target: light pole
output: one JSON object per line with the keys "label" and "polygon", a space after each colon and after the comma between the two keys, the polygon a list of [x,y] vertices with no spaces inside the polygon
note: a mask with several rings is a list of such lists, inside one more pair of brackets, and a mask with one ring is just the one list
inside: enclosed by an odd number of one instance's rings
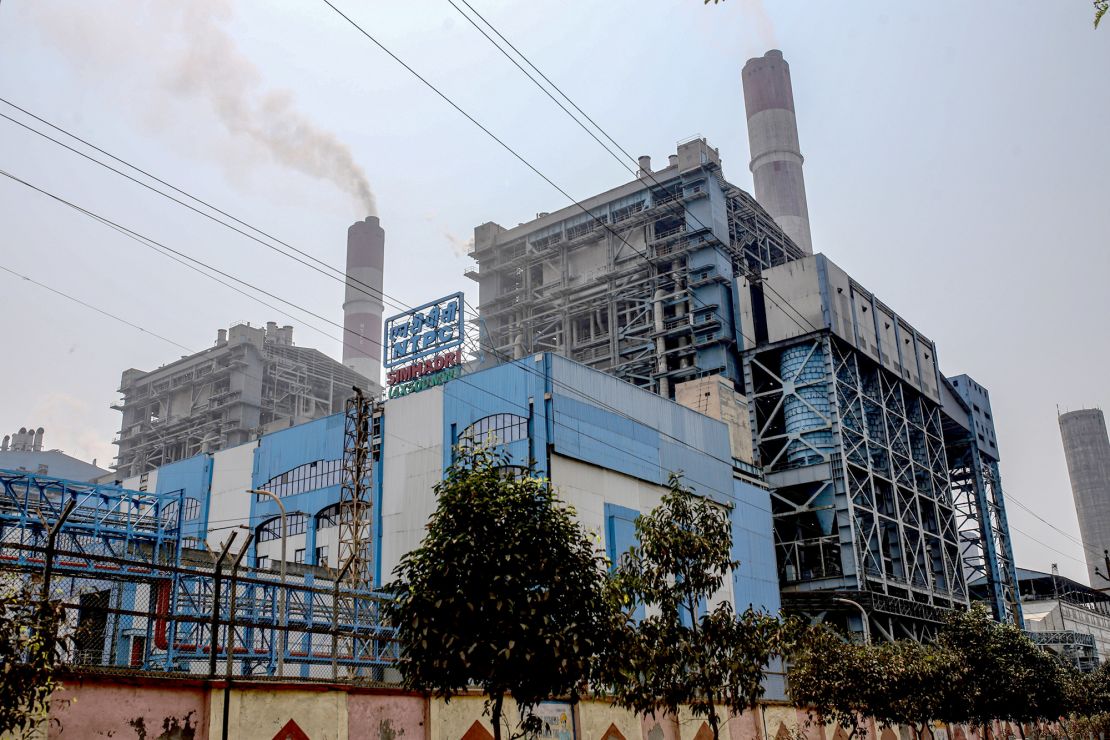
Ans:
{"label": "light pole", "polygon": [[286,572],[286,556],[287,524],[285,508],[279,496],[266,489],[249,489],[248,493],[267,496],[273,499],[277,504],[280,510],[281,542],[280,583],[279,605],[281,636],[277,661],[277,672],[279,677],[283,675],[284,657],[286,646],[287,631]]}
{"label": "light pole", "polygon": [[853,606],[859,610],[861,615],[864,635],[864,645],[871,645],[871,635],[868,614],[862,605],[853,600],[841,597],[836,597],[832,600],[838,602]]}

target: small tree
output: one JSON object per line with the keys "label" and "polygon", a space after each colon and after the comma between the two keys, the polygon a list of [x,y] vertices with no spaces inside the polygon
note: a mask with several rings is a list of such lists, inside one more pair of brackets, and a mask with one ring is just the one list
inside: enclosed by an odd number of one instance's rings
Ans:
{"label": "small tree", "polygon": [[[648,514],[638,517],[635,524],[639,542],[624,555],[611,581],[618,598],[627,607],[622,638],[613,643],[620,654],[611,656],[607,681],[614,703],[644,714],[662,711],[677,715],[680,705],[689,705],[692,714],[706,718],[715,739],[719,737],[722,708],[738,713],[754,706],[763,693],[766,668],[771,658],[780,652],[781,626],[776,618],[749,609],[738,616],[727,602],[707,612],[706,603],[739,564],[731,559],[731,527],[727,510],[693,494],[674,474],[660,506]],[[635,624],[631,618],[632,608],[641,604],[655,612]]]}
{"label": "small tree", "polygon": [[856,737],[866,717],[875,715],[876,706],[882,702],[876,700],[875,692],[882,690],[884,677],[877,653],[873,647],[849,642],[826,625],[814,625],[803,630],[792,653],[793,662],[788,677],[788,687],[791,698],[797,706],[809,708],[811,714],[825,724],[834,722],[848,732],[848,739]]}
{"label": "small tree", "polygon": [[12,589],[0,594],[0,735],[7,733],[27,733],[48,717],[51,697],[58,684],[56,679],[58,631],[63,611],[58,603],[37,601],[27,589]]}
{"label": "small tree", "polygon": [[504,459],[487,448],[459,448],[443,480],[435,486],[438,501],[421,546],[404,557],[396,569],[390,614],[403,650],[399,666],[406,686],[448,700],[473,685],[480,686],[486,695],[496,739],[501,739],[504,698],[511,693],[523,719],[521,731],[536,729],[532,708],[547,697],[565,695],[576,701],[588,678],[593,656],[605,639],[610,621],[604,608],[605,562],[568,509],[561,505],[548,482],[534,477],[508,475]]}

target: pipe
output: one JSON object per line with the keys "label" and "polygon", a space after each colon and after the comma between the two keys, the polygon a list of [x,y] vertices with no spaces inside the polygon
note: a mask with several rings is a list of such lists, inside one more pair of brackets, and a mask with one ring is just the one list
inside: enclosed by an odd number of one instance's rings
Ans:
{"label": "pipe", "polygon": [[864,645],[871,645],[871,635],[869,621],[869,617],[866,611],[862,605],[855,601],[847,598],[839,597],[834,597],[833,601],[839,602],[853,606],[859,610],[861,615],[864,635]]}

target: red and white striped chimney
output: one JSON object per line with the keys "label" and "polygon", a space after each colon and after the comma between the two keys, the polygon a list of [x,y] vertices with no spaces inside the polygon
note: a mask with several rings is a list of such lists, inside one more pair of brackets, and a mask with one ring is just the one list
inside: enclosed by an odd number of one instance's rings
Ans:
{"label": "red and white striped chimney", "polygon": [[381,388],[383,302],[384,234],[377,216],[369,216],[365,220],[354,223],[348,229],[344,318],[344,336],[343,363],[374,383],[374,392]]}

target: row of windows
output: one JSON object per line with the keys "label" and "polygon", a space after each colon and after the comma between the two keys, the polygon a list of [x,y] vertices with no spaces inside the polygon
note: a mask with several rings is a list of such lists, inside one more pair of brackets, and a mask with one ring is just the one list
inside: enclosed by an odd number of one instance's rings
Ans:
{"label": "row of windows", "polygon": [[[325,567],[329,566],[328,546],[320,546],[316,548],[316,559],[314,564],[318,566]],[[260,570],[266,570],[270,568],[272,559],[268,556],[258,556],[256,560],[256,567]],[[306,548],[295,549],[293,562],[296,564],[304,564],[305,560]]]}
{"label": "row of windows", "polygon": [[465,429],[460,436],[459,445],[465,447],[470,447],[479,444],[489,443],[496,444],[505,444],[528,438],[528,418],[513,414],[503,413],[488,416],[478,420]]}
{"label": "row of windows", "polygon": [[[271,478],[263,488],[282,498],[293,495],[337,485],[342,482],[343,465],[342,460],[319,460],[304,464]],[[262,494],[256,494],[256,500],[261,501],[270,498]]]}

